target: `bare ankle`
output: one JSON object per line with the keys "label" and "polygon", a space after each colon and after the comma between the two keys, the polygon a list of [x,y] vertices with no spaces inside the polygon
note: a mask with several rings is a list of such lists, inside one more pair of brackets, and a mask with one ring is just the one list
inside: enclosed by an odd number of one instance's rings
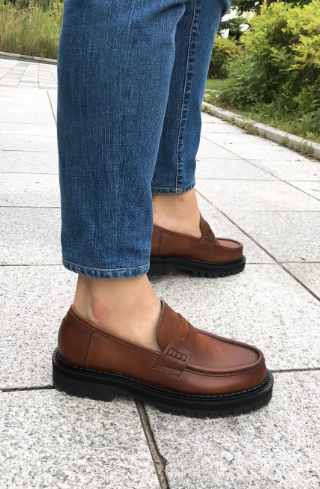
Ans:
{"label": "bare ankle", "polygon": [[201,237],[200,224],[200,212],[198,206],[195,190],[191,188],[191,190],[181,194],[173,194],[153,195],[153,208],[154,224],[167,229],[185,234],[188,234],[197,237]]}
{"label": "bare ankle", "polygon": [[90,321],[102,328],[153,349],[160,350],[156,340],[156,328],[160,314],[160,303],[149,281],[146,276],[129,279],[109,279],[105,280],[89,278],[79,274],[76,292],[74,300],[74,306],[77,312]]}

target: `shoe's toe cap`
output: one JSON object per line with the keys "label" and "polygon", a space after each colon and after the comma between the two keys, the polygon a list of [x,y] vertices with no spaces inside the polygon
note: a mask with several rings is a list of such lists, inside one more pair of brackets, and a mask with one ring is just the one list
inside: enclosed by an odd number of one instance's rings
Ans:
{"label": "shoe's toe cap", "polygon": [[[202,372],[207,377],[206,388],[211,385],[213,392],[222,393],[232,393],[254,388],[263,382],[267,376],[267,371],[264,358],[262,352],[253,346],[214,335],[200,330],[197,338],[196,345],[190,363],[189,367],[199,373]],[[208,380],[211,376],[211,381]]]}
{"label": "shoe's toe cap", "polygon": [[216,253],[218,253],[222,260],[230,262],[238,260],[243,257],[243,245],[239,242],[231,239],[223,238],[216,238],[215,243],[215,249]]}

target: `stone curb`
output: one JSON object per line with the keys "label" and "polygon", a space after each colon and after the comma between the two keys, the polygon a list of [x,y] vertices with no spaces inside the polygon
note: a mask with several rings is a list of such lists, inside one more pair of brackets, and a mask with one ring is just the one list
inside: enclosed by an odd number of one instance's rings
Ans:
{"label": "stone curb", "polygon": [[210,104],[206,102],[202,102],[202,106],[205,112],[209,113],[223,120],[233,124],[247,131],[258,135],[306,155],[312,156],[319,160],[320,160],[320,144],[314,142],[294,135],[267,125],[255,121]]}
{"label": "stone curb", "polygon": [[1,52],[0,50],[0,58],[4,59],[19,60],[29,62],[35,62],[47,64],[57,64],[57,60],[51,59],[32,56],[11,53]]}

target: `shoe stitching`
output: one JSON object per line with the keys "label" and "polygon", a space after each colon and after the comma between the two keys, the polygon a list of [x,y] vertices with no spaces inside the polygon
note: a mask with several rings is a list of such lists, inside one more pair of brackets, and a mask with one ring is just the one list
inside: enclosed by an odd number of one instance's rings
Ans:
{"label": "shoe stitching", "polygon": [[[125,342],[120,339],[111,337],[107,334],[101,332],[91,327],[76,317],[70,308],[70,314],[78,321],[94,333],[98,334],[103,338],[107,338],[111,340],[121,344],[128,348],[132,348],[141,353],[146,354],[154,358],[155,357],[159,358],[162,352],[157,355],[157,352],[153,353],[146,350],[144,346],[140,348]],[[258,370],[262,367],[259,364],[256,368],[252,369],[226,373],[222,374],[216,373],[206,373],[199,371],[195,370],[196,367],[191,367],[187,366],[185,369],[195,374],[216,377],[222,377],[237,376]],[[248,348],[237,343],[234,343],[227,340],[220,340],[218,341],[223,341],[230,344],[238,346],[245,349],[249,349],[255,353],[257,352],[250,347]],[[209,337],[211,335],[196,328],[198,332],[201,331],[201,333]]]}
{"label": "shoe stitching", "polygon": [[87,369],[87,360],[89,349],[91,345],[93,333],[92,329],[90,332],[90,336],[88,342],[85,354],[85,365]]}
{"label": "shoe stitching", "polygon": [[206,398],[204,399],[212,398],[216,398],[235,397],[238,395],[249,393],[257,390],[271,381],[272,383],[272,378],[268,374],[265,380],[254,387],[232,393],[207,395],[202,394],[189,394],[158,387],[151,384],[146,383],[133,378],[110,372],[106,372],[90,369],[85,369],[71,365],[63,361],[59,355],[59,361],[67,367],[73,369],[83,371],[83,370],[102,375],[106,374],[110,374],[116,377],[127,379],[131,382],[144,385],[151,390],[159,391],[161,392],[165,391],[174,394],[179,395],[176,397],[186,397],[194,399],[195,398]]}
{"label": "shoe stitching", "polygon": [[151,259],[151,263],[152,261],[152,259],[170,259],[174,260],[177,259],[181,259],[191,262],[206,264],[211,265],[229,265],[236,264],[241,260],[243,261],[244,256],[241,258],[228,262],[210,262],[199,260],[190,259],[186,258],[182,258],[181,256],[155,256],[157,257],[152,256]]}
{"label": "shoe stitching", "polygon": [[[203,238],[203,235],[199,238],[191,236],[186,235],[165,229],[158,226],[154,226],[154,228],[164,234],[168,234],[172,236],[187,240],[192,241],[199,243],[202,238]],[[210,243],[212,248],[214,249],[215,248],[219,250],[223,250],[226,253],[230,254],[235,252],[235,250],[229,249],[223,246],[216,243]],[[241,243],[238,242],[238,241],[226,238],[215,238],[216,240],[221,239],[230,241],[240,245],[240,247],[242,247]],[[199,246],[196,246],[196,248],[203,248],[200,244]],[[207,250],[207,248],[204,248],[205,249]]]}

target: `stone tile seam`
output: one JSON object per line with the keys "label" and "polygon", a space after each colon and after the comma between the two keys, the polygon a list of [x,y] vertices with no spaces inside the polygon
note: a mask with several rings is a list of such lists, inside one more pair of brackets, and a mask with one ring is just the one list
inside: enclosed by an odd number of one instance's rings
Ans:
{"label": "stone tile seam", "polygon": [[[240,115],[215,106],[204,101],[202,103],[202,107],[209,109],[208,112],[204,110],[202,111],[220,119],[230,123],[231,123],[231,119],[251,124],[256,130],[259,136],[263,138],[274,142],[280,146],[285,147],[285,145],[280,145],[278,141],[279,137],[283,141],[287,138],[292,145],[290,149],[297,152],[297,143],[302,144],[308,144],[312,149],[315,157],[319,159],[320,153],[320,145],[315,142],[286,132],[256,121],[250,119]],[[260,129],[262,125],[264,129]]]}
{"label": "stone tile seam", "polygon": [[[0,387],[0,393],[20,392],[24,392],[44,390],[55,390],[54,385],[44,385],[42,386],[20,387],[5,388],[7,387]],[[271,369],[271,373],[282,374],[300,372],[320,372],[320,366],[318,367],[301,368],[283,369]],[[146,427],[150,426],[149,419],[143,403],[140,401],[136,401],[139,414],[143,416],[144,421],[146,421]],[[166,459],[160,454],[160,456],[164,464],[166,464]],[[153,433],[151,429],[148,428],[148,434]],[[156,446],[158,454],[160,452]]]}
{"label": "stone tile seam", "polygon": [[[17,152],[26,153],[32,153],[35,152],[31,150],[27,151],[23,150],[17,150],[1,149],[1,151],[11,153]],[[36,153],[45,154],[57,154],[57,152],[53,151],[35,151]],[[47,137],[54,138],[54,136],[45,136]],[[41,137],[43,136],[38,136]]]}
{"label": "stone tile seam", "polygon": [[[201,195],[205,200],[211,204],[211,206],[217,210],[243,233],[250,239],[263,251],[285,272],[308,292],[320,303],[320,298],[311,290],[296,277],[282,264],[286,262],[281,262],[276,259],[272,254],[261,245],[252,237],[241,227],[232,219],[225,213],[215,205],[208,200],[202,193],[198,191],[199,195]],[[288,211],[291,212],[293,211]],[[306,211],[301,211],[304,212]],[[319,211],[314,211],[317,212]]]}
{"label": "stone tile seam", "polygon": [[[135,401],[136,406],[139,416],[142,428],[146,438],[146,442],[150,451],[151,456],[154,464],[155,470],[159,480],[160,488],[163,489],[170,489],[168,482],[167,476],[165,470],[165,466],[167,462],[165,458],[161,454],[157,446],[154,435],[150,425],[149,419],[144,406],[140,401]],[[28,392],[46,390],[55,390],[51,384],[46,386],[39,386],[16,388],[0,388],[0,393],[23,392]]]}
{"label": "stone tile seam", "polygon": [[[287,181],[289,180],[282,179],[270,171],[268,170],[263,169],[263,171],[264,171],[275,178],[280,182],[284,183],[288,185],[296,190],[300,190],[300,192],[318,201],[320,200],[312,195],[301,189],[293,185],[291,182],[300,182],[299,180],[293,180]],[[243,160],[245,161],[258,169],[262,170],[259,166],[252,162],[245,159]],[[309,181],[311,182],[305,181],[301,181],[302,184],[303,183],[315,183],[319,181],[317,180],[315,181]],[[316,164],[320,164],[319,162],[313,162]],[[272,179],[268,181],[272,182]]]}
{"label": "stone tile seam", "polygon": [[[14,175],[12,174],[23,175],[57,175],[60,173],[56,172],[42,172],[44,173],[36,172],[26,172],[20,171],[22,172],[8,171],[1,171],[0,169],[0,173],[3,174],[7,174]],[[6,206],[0,206],[1,207],[8,207]],[[13,207],[15,207],[14,205]]]}
{"label": "stone tile seam", "polygon": [[[307,213],[320,214],[320,210],[293,210],[295,211],[289,210],[255,210],[253,211],[245,209],[241,209],[249,213],[253,213],[251,212],[258,213],[256,212],[263,213],[285,213],[289,214],[302,213]],[[0,209],[14,208],[18,208],[25,209],[23,208],[38,209],[52,209],[50,208],[60,209],[62,206],[44,206],[38,205],[40,206],[8,205],[0,205]],[[49,173],[47,174],[38,174],[41,175],[59,175],[55,173]],[[0,174],[4,174],[7,173],[11,174],[16,172],[1,172],[0,170]],[[219,212],[224,213],[220,209],[216,207]],[[202,212],[205,212],[210,209],[203,209]],[[199,195],[204,198],[204,196],[198,191]],[[254,239],[247,235],[250,239],[254,241]],[[230,218],[229,219],[235,226],[236,224],[232,222]],[[229,209],[232,210],[239,210],[237,209]],[[226,218],[227,216],[225,213],[224,215]],[[246,234],[243,230],[242,233]],[[210,204],[214,207],[214,204]],[[37,175],[36,173],[32,175]]]}
{"label": "stone tile seam", "polygon": [[[249,160],[248,162],[249,158],[247,159],[239,155],[230,149],[225,148],[225,147],[218,143],[214,142],[207,137],[201,134],[201,137],[205,139],[207,141],[211,143],[216,145],[222,149],[229,152],[235,156],[236,156],[236,160],[244,161],[249,164],[274,177],[279,180],[281,180],[277,176],[272,174],[270,171],[263,169],[262,169],[250,161]],[[211,159],[209,158],[201,158],[204,159]],[[233,124],[227,123],[231,125]],[[209,134],[211,133],[206,133]]]}
{"label": "stone tile seam", "polygon": [[[32,206],[14,205],[0,205],[0,209],[59,209],[62,207],[60,206]],[[51,175],[53,174],[48,174]]]}
{"label": "stone tile seam", "polygon": [[[237,159],[239,159],[264,172],[275,178],[276,180],[257,180],[259,181],[265,181],[274,182],[279,181],[286,184],[310,197],[318,201],[320,200],[315,197],[314,196],[309,194],[305,191],[296,187],[289,182],[289,181],[282,179],[270,171],[265,169],[263,169],[256,164],[251,161],[248,161],[249,159],[244,158],[238,155],[229,149],[228,150],[228,151],[238,157]],[[222,149],[227,149],[217,143],[213,143],[211,140],[206,137],[201,135],[205,140],[217,145],[218,146]],[[233,179],[236,180],[247,181],[248,180],[243,179]],[[253,181],[253,182],[258,181],[256,180],[251,180],[249,178],[248,181]],[[207,158],[202,158],[202,160],[206,159]],[[222,179],[215,179],[218,180],[224,180]],[[277,144],[277,146],[282,146],[278,144]],[[316,161],[313,163],[317,163]]]}
{"label": "stone tile seam", "polygon": [[[306,290],[319,302],[320,302],[320,297],[314,292],[306,285],[299,279],[288,269],[282,264],[280,263],[278,263],[285,272],[298,283]],[[305,263],[304,261],[303,263]]]}
{"label": "stone tile seam", "polygon": [[[260,182],[277,183],[279,182],[284,183],[296,190],[297,190],[306,195],[318,201],[320,200],[320,199],[312,195],[306,191],[295,186],[293,183],[299,183],[300,181],[291,180],[289,181],[282,179],[278,177],[274,174],[268,171],[262,169],[257,165],[246,160],[242,158],[242,160],[263,171],[267,173],[271,176],[277,180],[262,179],[256,180],[258,179],[242,178],[233,179],[213,178],[197,178],[197,181],[201,180],[224,181],[239,181]],[[320,181],[319,179],[314,181],[301,181],[301,183],[316,183]],[[296,211],[299,212],[306,212],[304,211]],[[288,212],[287,210],[283,212]],[[314,212],[319,212],[318,210]]]}
{"label": "stone tile seam", "polygon": [[50,95],[48,91],[48,89],[46,89],[46,91],[49,102],[55,123],[57,126],[57,120],[54,109],[52,103],[52,101]]}
{"label": "stone tile seam", "polygon": [[1,50],[0,55],[0,59],[24,62],[27,64],[31,63],[38,64],[42,63],[48,65],[53,65],[53,66],[57,65],[57,60],[48,58],[37,57],[33,56],[23,55],[20,54],[3,52]]}
{"label": "stone tile seam", "polygon": [[158,478],[161,489],[170,489],[165,467],[167,463],[167,461],[162,455],[157,445],[155,436],[151,427],[148,415],[143,402],[135,400],[136,405],[142,426],[154,465]]}
{"label": "stone tile seam", "polygon": [[[285,182],[293,188],[299,190],[303,193],[309,196],[314,198],[315,200],[320,201],[320,198],[316,197],[315,196],[310,194],[306,191],[302,189],[297,187],[290,182],[294,182],[293,181],[287,182],[289,181]],[[306,181],[301,183],[317,183],[317,181],[312,181],[310,182]]]}
{"label": "stone tile seam", "polygon": [[[59,267],[63,267],[62,263],[60,262],[56,262],[58,263],[39,263],[41,264],[35,263],[0,263],[0,267]],[[277,263],[256,262],[254,263],[247,263],[246,265],[247,267],[254,266],[272,266],[274,267],[278,265]],[[318,262],[295,262],[298,264],[304,263],[309,264],[319,264],[320,266],[320,261]]]}
{"label": "stone tile seam", "polygon": [[[272,182],[272,180],[268,179],[260,179],[242,178],[231,178],[227,179],[223,178],[203,177],[199,177],[198,176],[197,181],[202,180],[222,181],[241,181],[260,182]],[[305,183],[309,183],[307,182],[302,182]]]}

